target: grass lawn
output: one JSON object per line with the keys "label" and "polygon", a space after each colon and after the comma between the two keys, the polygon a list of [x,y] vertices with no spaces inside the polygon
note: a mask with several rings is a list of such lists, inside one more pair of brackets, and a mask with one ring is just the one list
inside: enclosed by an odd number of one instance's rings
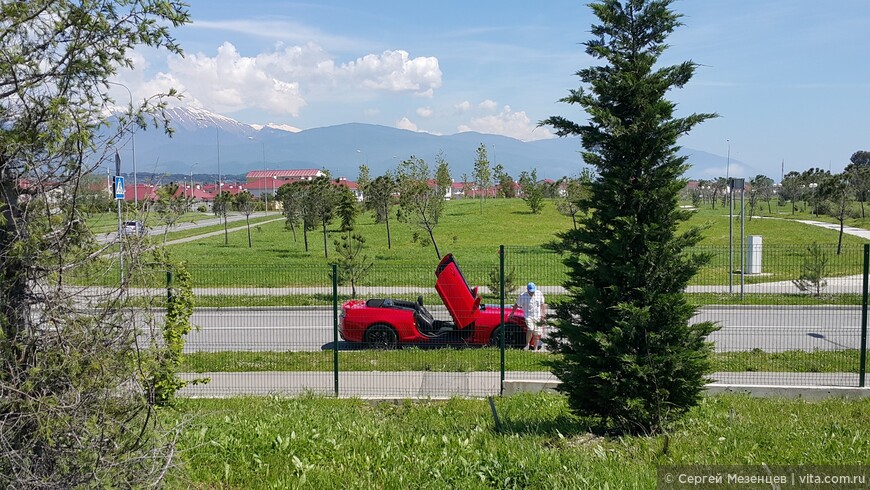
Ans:
{"label": "grass lawn", "polygon": [[[689,303],[696,306],[719,305],[797,306],[817,306],[826,305],[855,306],[861,304],[862,298],[860,294],[842,294],[815,296],[811,294],[797,293],[770,294],[766,293],[739,295],[739,283],[735,287],[735,294],[721,293],[694,293],[686,295]],[[204,308],[219,307],[289,307],[308,306],[331,307],[333,303],[332,294],[293,294],[283,295],[229,294],[227,295],[200,295],[195,298],[196,307]],[[129,298],[128,307],[166,307],[163,292],[159,290],[158,297],[145,299]],[[424,305],[440,305],[441,300],[436,293],[424,293]],[[396,293],[388,295],[392,298],[413,301],[417,299],[418,294]],[[566,298],[564,294],[547,294],[547,301],[551,304]],[[483,302],[487,304],[498,304],[498,298],[490,294],[482,294]],[[337,297],[339,307],[352,296],[339,293]],[[509,309],[513,296],[509,296],[506,300]],[[160,278],[155,278],[156,283]]]}
{"label": "grass lawn", "polygon": [[[508,273],[514,271],[517,282],[524,283],[529,277],[542,284],[562,284],[565,270],[558,256],[543,250],[540,246],[555,239],[555,233],[567,230],[571,225],[570,219],[559,214],[550,201],[540,215],[532,215],[521,199],[495,199],[486,201],[481,208],[477,200],[447,201],[445,213],[435,232],[441,254],[454,252],[470,284],[484,285],[499,263],[498,246],[507,245],[506,264]],[[302,232],[297,229],[296,236],[280,221],[260,225],[253,230],[253,248],[248,247],[246,232],[229,234],[229,244],[224,244],[224,236],[218,236],[170,246],[172,257],[190,263],[196,286],[252,286],[271,287],[312,285],[329,286],[328,260],[335,257],[333,241],[340,233],[335,227],[328,229],[326,246],[329,257],[324,257],[324,236],[319,230],[309,231],[307,253]],[[806,246],[815,241],[826,246],[830,257],[829,276],[861,274],[863,240],[852,236],[844,236],[844,254],[835,255],[837,232],[794,222],[790,219],[756,219],[745,222],[745,235],[761,235],[764,241],[763,276],[746,276],[746,283],[793,280],[797,278],[806,253]],[[386,226],[373,222],[369,212],[358,217],[356,228],[366,239],[367,254],[376,265],[360,285],[400,285],[429,287],[433,281],[433,269],[438,260],[433,246],[428,244],[423,231],[395,220],[391,221],[391,248],[387,247]],[[693,280],[693,285],[728,284],[728,209],[701,207],[689,223],[706,226],[705,239],[700,248],[713,256],[710,262]],[[740,268],[740,234],[738,221],[734,231],[734,268]]]}
{"label": "grass lawn", "polygon": [[[344,371],[421,371],[444,372],[497,372],[500,368],[500,352],[496,348],[440,349],[407,348],[389,351],[365,349],[339,352],[339,370]],[[754,350],[747,352],[727,352],[713,354],[713,371],[718,372],[781,372],[812,373],[859,372],[859,350],[803,352],[795,351],[772,353]],[[190,353],[185,355],[179,371],[200,373],[209,372],[309,371],[333,371],[333,351],[310,352],[245,352],[239,351]],[[550,371],[547,362],[555,355],[508,349],[505,352],[505,371]]]}
{"label": "grass lawn", "polygon": [[[547,286],[564,283],[565,269],[559,256],[541,248],[555,238],[555,233],[567,230],[572,221],[558,213],[550,201],[540,215],[532,215],[521,199],[490,199],[481,206],[477,200],[447,201],[444,217],[434,231],[441,254],[454,253],[471,285],[487,285],[491,274],[497,272],[499,245],[506,245],[506,272],[514,275],[514,283],[524,283],[530,279]],[[309,231],[307,253],[301,230],[296,229],[296,238],[281,220],[265,223],[281,216],[274,212],[268,218],[259,213],[252,218],[253,247],[249,248],[245,231],[230,233],[227,245],[222,235],[169,246],[173,258],[188,262],[195,287],[331,287],[328,261],[335,258],[333,240],[341,234],[335,227],[329,229],[326,244],[329,257],[324,257],[324,240],[321,231]],[[813,242],[822,243],[828,256],[827,277],[861,275],[864,239],[845,235],[843,254],[836,255],[837,232],[795,222],[792,218],[818,218],[804,214],[792,215],[775,206],[769,216],[745,221],[745,235],[763,236],[762,275],[744,275],[745,284],[783,281],[785,294],[798,292],[789,282],[799,277],[808,253],[805,247]],[[373,222],[370,212],[359,216],[356,228],[366,239],[366,253],[375,265],[367,275],[359,281],[358,286],[399,286],[432,287],[438,257],[421,230],[395,220],[391,221],[391,247],[387,247],[386,226]],[[711,255],[711,260],[691,281],[692,285],[728,285],[729,255],[734,269],[740,269],[740,222],[734,222],[734,250],[729,254],[728,210],[719,206],[713,210],[707,204],[696,212],[689,223],[706,227],[704,240],[697,250]],[[203,301],[202,306],[232,304],[259,306],[294,304],[298,300],[267,298],[242,299],[229,291]],[[112,284],[117,274],[111,272],[116,262],[107,260],[93,277],[81,282]],[[222,230],[222,224],[169,234],[170,239]],[[149,284],[160,287],[163,279],[156,273],[156,283],[135,271],[131,276],[132,285]],[[806,301],[795,295],[776,304],[796,304]],[[160,241],[159,228],[154,228],[151,240]],[[733,275],[733,284],[739,289],[740,275]],[[302,304],[317,304],[315,298],[302,300]],[[821,298],[826,303],[843,301]],[[244,221],[234,223],[233,227],[244,226]],[[708,305],[709,298],[698,303]]]}
{"label": "grass lawn", "polygon": [[369,404],[363,401],[312,397],[282,398],[187,399],[161,415],[167,424],[185,423],[178,444],[181,467],[169,475],[169,488],[218,488],[247,489],[272,488],[362,489],[379,488],[542,488],[611,488],[616,489],[655,488],[657,465],[865,465],[870,458],[870,440],[867,436],[870,399],[859,401],[830,400],[816,402],[725,396],[707,397],[669,430],[668,451],[663,451],[664,437],[595,435],[589,431],[590,423],[571,414],[562,395],[542,394],[499,398],[494,401],[503,427],[497,432],[487,400],[452,399],[446,402]]}

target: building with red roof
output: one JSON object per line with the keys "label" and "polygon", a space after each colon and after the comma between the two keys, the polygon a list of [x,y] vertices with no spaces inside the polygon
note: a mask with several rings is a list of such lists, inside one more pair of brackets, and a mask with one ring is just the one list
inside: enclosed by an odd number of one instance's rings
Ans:
{"label": "building with red roof", "polygon": [[273,179],[281,183],[276,188],[285,183],[297,181],[311,180],[326,175],[323,171],[316,169],[293,169],[291,170],[257,170],[251,171],[246,174],[246,180],[248,183],[259,180],[268,179]]}

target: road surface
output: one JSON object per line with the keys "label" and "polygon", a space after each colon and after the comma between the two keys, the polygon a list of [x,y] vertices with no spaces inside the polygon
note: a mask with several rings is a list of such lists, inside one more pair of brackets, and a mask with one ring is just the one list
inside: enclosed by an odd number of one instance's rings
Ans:
{"label": "road surface", "polygon": [[[705,307],[691,322],[716,321],[722,328],[710,336],[717,352],[734,352],[758,349],[768,352],[858,349],[860,344],[861,309],[857,307]],[[333,313],[331,308],[309,307],[296,308],[196,309],[191,321],[200,329],[189,334],[185,347],[186,352],[250,351],[315,351],[332,348],[333,336]],[[437,319],[449,319],[444,307],[429,307]],[[356,347],[341,341],[338,348],[345,349]]]}

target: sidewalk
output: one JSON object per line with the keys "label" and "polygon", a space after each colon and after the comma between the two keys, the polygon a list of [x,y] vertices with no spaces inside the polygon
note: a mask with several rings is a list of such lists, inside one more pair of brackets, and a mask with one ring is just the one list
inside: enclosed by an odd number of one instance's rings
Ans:
{"label": "sidewalk", "polygon": [[[461,397],[486,397],[500,394],[500,372],[450,372],[408,371],[396,372],[366,371],[362,372],[340,372],[338,376],[339,397],[398,399],[415,399]],[[179,396],[203,398],[219,398],[236,396],[297,395],[309,393],[330,396],[335,395],[335,378],[333,372],[239,372],[183,373],[179,375],[184,379],[210,378],[210,382],[203,385],[187,386],[179,392]],[[858,387],[858,374],[848,373],[721,372],[712,375],[716,385],[753,386],[764,385],[787,386],[791,388],[810,387]],[[505,375],[506,382],[531,382],[540,386],[553,387],[559,380],[549,372],[507,371]]]}

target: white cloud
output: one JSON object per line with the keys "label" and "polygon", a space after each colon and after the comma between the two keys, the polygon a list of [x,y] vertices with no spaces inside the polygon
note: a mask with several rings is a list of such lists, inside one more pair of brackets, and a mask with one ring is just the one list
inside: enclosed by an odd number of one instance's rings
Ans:
{"label": "white cloud", "polygon": [[426,96],[431,96],[433,89],[440,87],[442,73],[439,67],[438,59],[434,57],[420,57],[411,59],[408,52],[401,50],[385,51],[379,55],[370,54],[341,66],[342,70],[356,83],[369,88],[396,92],[403,91],[411,91]]}
{"label": "white cloud", "polygon": [[433,110],[429,107],[428,106],[426,107],[421,107],[416,110],[416,114],[420,116],[421,117],[427,118],[431,116],[433,114]]}
{"label": "white cloud", "polygon": [[459,132],[470,131],[508,136],[524,141],[528,141],[553,138],[554,134],[544,128],[540,128],[528,118],[524,111],[514,112],[507,104],[499,114],[472,119],[467,125],[461,125],[457,128]]}
{"label": "white cloud", "polygon": [[230,112],[251,107],[262,109],[274,114],[287,114],[298,116],[300,110],[306,103],[300,92],[300,83],[282,76],[281,70],[276,70],[270,55],[254,58],[242,56],[231,43],[226,42],[219,47],[216,57],[211,57],[201,53],[189,55],[185,58],[173,57],[169,59],[170,74],[162,74],[164,78],[174,80],[176,85],[185,88],[186,94],[191,100],[187,102],[197,104],[219,112]]}
{"label": "white cloud", "polygon": [[486,111],[493,111],[497,110],[497,104],[494,100],[486,99],[478,105],[479,108]]}
{"label": "white cloud", "polygon": [[185,57],[171,56],[168,60],[169,73],[162,73],[142,84],[157,88],[173,87],[185,90],[189,103],[220,112],[231,112],[247,108],[261,109],[273,114],[298,116],[302,108],[307,105],[306,97],[316,94],[327,97],[336,93],[366,90],[377,92],[408,93],[430,98],[443,81],[437,57],[410,57],[408,52],[399,50],[367,55],[345,64],[337,64],[333,57],[322,48],[314,43],[289,47],[277,46],[274,51],[253,56],[243,56],[231,42],[224,42],[213,56],[201,53],[190,54]]}
{"label": "white cloud", "polygon": [[455,105],[455,107],[458,113],[464,113],[470,110],[471,104],[469,101],[464,101],[460,103]]}
{"label": "white cloud", "polygon": [[395,126],[396,128],[408,130],[417,132],[418,130],[417,125],[410,121],[407,117],[403,117],[402,119],[396,122]]}

